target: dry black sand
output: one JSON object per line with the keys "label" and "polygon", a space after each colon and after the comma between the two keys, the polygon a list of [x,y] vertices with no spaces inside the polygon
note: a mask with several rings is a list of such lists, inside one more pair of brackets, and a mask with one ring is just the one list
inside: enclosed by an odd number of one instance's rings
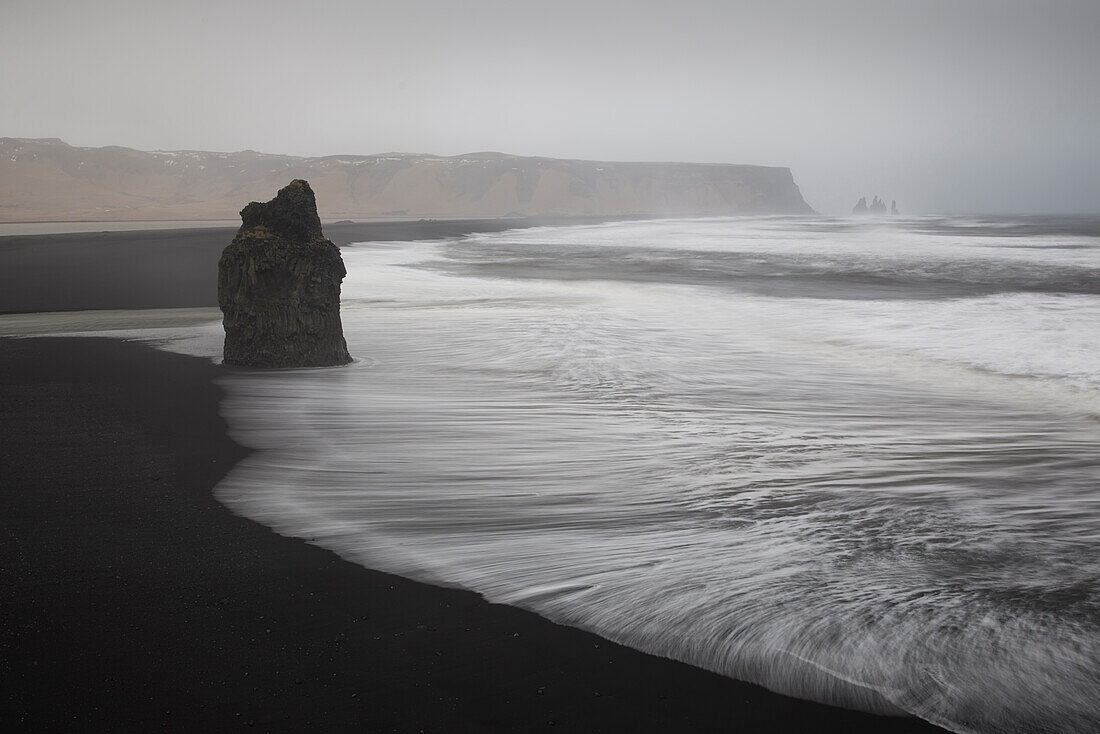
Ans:
{"label": "dry black sand", "polygon": [[[513,608],[489,604],[473,593],[428,586],[359,567],[322,550],[231,514],[211,497],[214,485],[247,451],[228,438],[219,411],[218,368],[204,360],[159,352],[141,344],[96,338],[0,340],[0,730],[202,731],[252,727],[275,731],[523,731],[547,728],[570,731],[899,732],[936,731],[917,720],[875,717],[792,699],[681,664],[637,652]],[[207,235],[167,233],[163,244],[197,273],[227,240],[223,232],[214,243]],[[90,302],[44,277],[35,283],[46,301],[72,309],[92,307]],[[150,246],[125,234],[97,243],[97,255],[122,263],[129,249]],[[110,297],[115,282],[88,276],[87,293]],[[10,251],[0,247],[0,274],[11,264]],[[163,307],[165,300],[152,297],[133,303]],[[41,253],[22,254],[23,262],[44,258]]]}

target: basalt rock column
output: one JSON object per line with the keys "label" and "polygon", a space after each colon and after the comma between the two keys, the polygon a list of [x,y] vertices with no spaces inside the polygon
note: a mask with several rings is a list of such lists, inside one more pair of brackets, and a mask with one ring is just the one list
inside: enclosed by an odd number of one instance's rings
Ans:
{"label": "basalt rock column", "polygon": [[251,202],[241,211],[242,225],[233,241],[225,248],[219,261],[218,294],[225,332],[224,357],[225,364],[250,367],[305,367],[338,365],[350,362],[340,318],[340,284],[346,273],[338,248],[323,236],[314,194],[306,180],[294,180],[267,203]]}

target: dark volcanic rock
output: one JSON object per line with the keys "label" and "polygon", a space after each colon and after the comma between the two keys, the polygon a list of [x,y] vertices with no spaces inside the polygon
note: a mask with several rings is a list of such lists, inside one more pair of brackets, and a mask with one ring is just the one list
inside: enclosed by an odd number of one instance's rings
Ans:
{"label": "dark volcanic rock", "polygon": [[865,197],[861,197],[857,203],[852,210],[853,214],[864,214],[868,212],[868,209]]}
{"label": "dark volcanic rock", "polygon": [[250,367],[303,367],[341,365],[351,361],[343,335],[339,311],[341,282],[346,273],[338,248],[323,236],[314,194],[306,180],[294,180],[269,203],[250,202],[241,212],[243,223],[232,242],[224,249],[219,263],[218,294],[225,330],[224,363]]}

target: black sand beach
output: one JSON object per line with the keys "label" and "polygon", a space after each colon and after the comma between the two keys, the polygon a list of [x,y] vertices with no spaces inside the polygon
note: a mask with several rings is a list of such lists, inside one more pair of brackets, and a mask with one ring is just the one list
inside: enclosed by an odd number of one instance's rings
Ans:
{"label": "black sand beach", "polygon": [[[0,426],[0,488],[4,504],[0,550],[0,627],[4,730],[220,730],[238,727],[275,731],[523,731],[551,727],[573,731],[937,731],[918,720],[877,717],[796,700],[678,663],[640,653],[510,607],[489,604],[473,593],[427,586],[359,567],[298,539],[284,538],[225,509],[212,498],[213,485],[249,451],[231,441],[218,414],[220,366],[129,342],[95,338],[0,340],[0,379],[4,396]],[[210,305],[212,264],[233,230],[0,239],[1,310],[17,311]],[[133,278],[161,272],[175,288],[135,288]],[[415,225],[403,237],[379,224],[379,239],[422,238]],[[329,225],[325,234],[340,243],[339,225]]]}

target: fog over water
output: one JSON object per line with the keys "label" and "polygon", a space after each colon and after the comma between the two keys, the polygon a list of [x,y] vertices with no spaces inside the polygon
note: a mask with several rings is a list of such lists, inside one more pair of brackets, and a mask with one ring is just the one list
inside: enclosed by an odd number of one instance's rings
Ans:
{"label": "fog over water", "polygon": [[1092,0],[937,0],[893,3],[865,0],[767,2],[570,0],[552,3],[519,3],[509,0],[370,2],[335,0],[318,7],[288,1],[151,3],[133,1],[11,0],[0,25],[0,98],[0,135],[31,137],[58,136],[77,146],[121,145],[144,149],[256,150],[303,155],[364,154],[396,150],[453,155],[482,150],[566,158],[744,163],[790,167],[810,206],[827,213],[846,213],[861,195],[896,199],[902,212],[1100,212],[1100,23],[1100,5]]}
{"label": "fog over water", "polygon": [[346,368],[234,373],[225,378],[225,414],[237,441],[262,449],[237,466],[215,492],[229,508],[359,562],[436,583],[459,585],[616,640],[803,697],[880,712],[911,713],[959,732],[1097,731],[1100,722],[1100,374],[1094,348],[1100,339],[1100,220],[917,218],[885,222],[805,218],[676,220],[520,230],[434,243],[375,243],[345,247],[344,324],[356,364]]}

